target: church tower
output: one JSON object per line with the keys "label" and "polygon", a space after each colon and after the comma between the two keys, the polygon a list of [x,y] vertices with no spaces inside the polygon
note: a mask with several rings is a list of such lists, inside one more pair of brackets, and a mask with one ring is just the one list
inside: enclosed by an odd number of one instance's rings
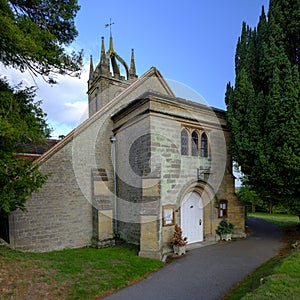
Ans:
{"label": "church tower", "polygon": [[[99,110],[130,85],[137,79],[134,55],[134,51],[132,48],[130,67],[130,69],[126,63],[117,53],[114,49],[112,34],[110,33],[109,49],[106,53],[105,49],[104,38],[102,36],[100,62],[94,70],[93,60],[91,55],[90,62],[90,68],[88,84],[89,113],[89,117]],[[125,75],[121,75],[120,64],[122,65],[125,71]]]}

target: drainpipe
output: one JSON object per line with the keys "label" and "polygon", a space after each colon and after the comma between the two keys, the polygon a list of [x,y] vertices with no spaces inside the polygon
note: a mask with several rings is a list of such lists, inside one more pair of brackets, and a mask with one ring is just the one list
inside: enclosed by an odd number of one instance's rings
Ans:
{"label": "drainpipe", "polygon": [[113,154],[113,162],[114,186],[114,225],[115,235],[116,237],[118,232],[117,215],[117,184],[116,179],[117,181],[116,164],[116,136],[111,136],[110,139],[111,144],[112,142]]}

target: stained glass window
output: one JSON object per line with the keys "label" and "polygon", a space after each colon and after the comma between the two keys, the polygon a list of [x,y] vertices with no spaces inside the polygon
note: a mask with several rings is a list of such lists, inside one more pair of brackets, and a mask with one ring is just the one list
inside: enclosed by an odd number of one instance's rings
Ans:
{"label": "stained glass window", "polygon": [[204,157],[208,157],[208,139],[206,133],[203,133],[201,137],[201,156]]}
{"label": "stained glass window", "polygon": [[181,132],[181,155],[188,155],[188,133],[186,129],[183,129]]}
{"label": "stained glass window", "polygon": [[199,138],[198,137],[198,133],[195,131],[193,131],[192,134],[192,156],[198,156],[198,142]]}

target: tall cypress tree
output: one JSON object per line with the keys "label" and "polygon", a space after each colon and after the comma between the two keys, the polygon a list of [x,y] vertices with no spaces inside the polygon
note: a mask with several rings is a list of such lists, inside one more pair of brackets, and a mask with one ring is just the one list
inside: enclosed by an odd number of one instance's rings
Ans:
{"label": "tall cypress tree", "polygon": [[228,122],[232,132],[231,149],[233,159],[240,165],[245,176],[244,183],[252,186],[259,195],[271,206],[276,203],[280,203],[294,209],[295,214],[300,215],[300,206],[298,196],[300,192],[300,96],[299,63],[300,5],[300,1],[292,0],[270,0],[269,9],[267,17],[263,8],[257,27],[252,29],[243,22],[241,36],[238,40],[235,59],[236,67],[236,77],[234,86],[228,83],[225,99],[227,107]]}

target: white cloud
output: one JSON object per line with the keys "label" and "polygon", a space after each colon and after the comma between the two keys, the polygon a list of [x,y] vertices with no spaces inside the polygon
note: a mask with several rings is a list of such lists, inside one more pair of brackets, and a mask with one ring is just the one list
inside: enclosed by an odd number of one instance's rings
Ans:
{"label": "white cloud", "polygon": [[190,87],[185,84],[181,83],[181,82],[169,79],[166,79],[170,87],[176,96],[179,97],[189,100],[190,100],[204,104],[207,104],[207,102],[202,95],[201,95],[196,91]]}
{"label": "white cloud", "polygon": [[73,103],[69,102],[65,103],[66,111],[65,109],[65,114],[63,118],[66,122],[74,122],[74,120],[75,120],[80,123],[85,120],[88,116],[88,108],[87,101],[78,101]]}
{"label": "white cloud", "polygon": [[48,122],[53,129],[55,129],[51,136],[56,137],[61,134],[65,135],[87,118],[88,98],[86,93],[87,89],[88,71],[90,66],[86,65],[84,68],[80,79],[68,76],[57,75],[56,79],[58,83],[54,85],[49,85],[40,77],[34,77],[28,72],[21,73],[20,71],[10,68],[6,68],[2,65],[0,65],[0,70],[2,75],[6,76],[11,84],[16,85],[22,81],[24,86],[37,86],[36,100],[42,100],[42,107],[47,116]]}

